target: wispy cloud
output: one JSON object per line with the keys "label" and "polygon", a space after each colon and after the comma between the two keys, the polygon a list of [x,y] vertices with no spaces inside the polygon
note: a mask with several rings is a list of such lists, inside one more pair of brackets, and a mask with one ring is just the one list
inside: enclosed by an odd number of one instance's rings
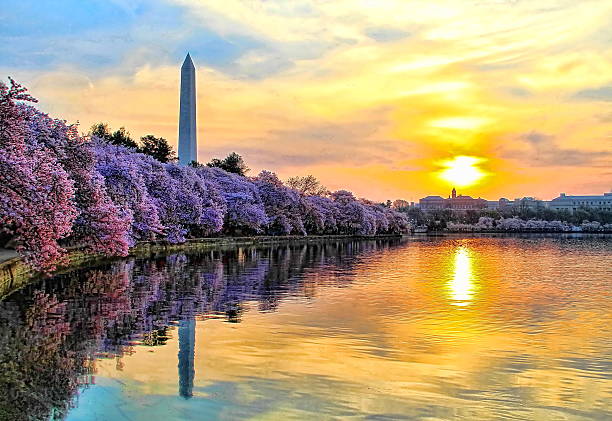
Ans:
{"label": "wispy cloud", "polygon": [[611,101],[612,47],[609,24],[612,19],[612,3],[595,0],[544,0],[534,1],[462,0],[402,0],[313,2],[308,0],[284,1],[117,0],[105,2],[15,0],[0,10],[0,73],[15,77],[29,86],[47,111],[72,121],[79,120],[84,128],[96,121],[108,121],[113,127],[125,126],[136,135],[155,133],[177,142],[178,68],[187,50],[193,54],[198,73],[200,160],[234,150],[243,153],[253,169],[278,169],[284,176],[315,171],[328,184],[345,182],[360,195],[376,198],[414,196],[448,189],[433,174],[433,162],[459,155],[485,156],[491,177],[468,193],[494,196],[527,193],[543,196],[556,194],[560,186],[550,186],[549,172],[561,167],[554,181],[560,184],[590,185],[593,191],[610,188],[602,168],[610,159],[612,124],[601,102]]}
{"label": "wispy cloud", "polygon": [[387,27],[373,27],[365,29],[365,35],[379,42],[392,42],[404,39],[410,36],[409,32],[395,28]]}
{"label": "wispy cloud", "polygon": [[612,102],[612,85],[608,85],[595,88],[586,89],[576,92],[573,96],[574,99],[581,100],[588,100],[597,101]]}
{"label": "wispy cloud", "polygon": [[576,148],[567,148],[558,145],[558,141],[555,136],[546,134],[533,130],[529,132],[519,135],[518,138],[527,142],[531,146],[530,150],[524,151],[511,151],[505,156],[515,159],[519,159],[532,166],[563,167],[594,167],[609,168],[612,164],[612,150],[605,150],[606,144],[599,145],[605,147],[601,150],[587,150]]}

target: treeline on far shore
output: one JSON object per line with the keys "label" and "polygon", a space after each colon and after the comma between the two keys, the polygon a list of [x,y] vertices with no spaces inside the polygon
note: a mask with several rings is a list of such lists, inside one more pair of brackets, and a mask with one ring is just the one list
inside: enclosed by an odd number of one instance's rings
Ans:
{"label": "treeline on far shore", "polygon": [[425,212],[418,208],[399,208],[398,210],[406,214],[415,225],[427,226],[429,230],[480,231],[490,230],[509,231],[546,231],[557,232],[577,230],[594,232],[599,231],[612,231],[612,212],[602,210],[594,208],[580,208],[572,213],[566,210],[559,211],[554,209],[546,208],[533,209],[517,207],[508,207],[502,210],[485,209],[481,210],[468,210],[459,212],[448,209]]}
{"label": "treeline on far shore", "polygon": [[480,217],[478,221],[474,224],[447,222],[446,229],[451,232],[576,232],[599,233],[605,233],[612,232],[612,224],[602,224],[596,221],[595,222],[585,221],[580,224],[576,224],[555,220],[549,221],[537,219],[533,219],[525,220],[517,217],[494,219],[490,217]]}
{"label": "treeline on far shore", "polygon": [[79,134],[76,126],[50,117],[27,103],[36,102],[25,89],[11,79],[9,85],[0,82],[0,247],[12,246],[37,270],[52,271],[65,255],[65,246],[80,246],[91,252],[124,256],[131,246],[140,241],[159,240],[180,244],[190,238],[231,235],[287,235],[332,234],[359,235],[398,234],[408,231],[410,226],[406,214],[356,196],[345,190],[329,192],[313,176],[293,177],[283,183],[273,172],[263,170],[252,178],[246,175],[248,169],[238,153],[202,165],[195,162],[188,166],[179,165],[165,139],[148,135],[136,143],[123,128],[114,132],[103,124],[96,124],[87,135]]}

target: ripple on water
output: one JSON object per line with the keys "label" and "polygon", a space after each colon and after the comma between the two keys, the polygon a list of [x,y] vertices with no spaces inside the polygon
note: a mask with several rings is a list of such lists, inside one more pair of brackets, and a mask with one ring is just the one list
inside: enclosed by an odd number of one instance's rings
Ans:
{"label": "ripple on water", "polygon": [[[609,237],[572,239],[559,236],[425,238],[413,241],[340,241],[323,244],[238,248],[232,251],[127,260],[72,272],[28,287],[0,303],[0,360],[5,368],[1,410],[30,415],[32,419],[46,419],[53,410],[70,421],[96,419],[176,420],[189,419],[415,419],[430,420],[519,419],[612,419],[612,334],[611,330],[612,244]],[[27,386],[15,388],[16,380]]]}

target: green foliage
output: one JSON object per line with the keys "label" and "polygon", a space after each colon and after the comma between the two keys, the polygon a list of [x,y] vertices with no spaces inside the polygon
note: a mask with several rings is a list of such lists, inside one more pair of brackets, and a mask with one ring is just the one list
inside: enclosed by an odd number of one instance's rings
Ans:
{"label": "green foliage", "polygon": [[173,149],[165,138],[155,136],[150,134],[140,138],[140,145],[130,137],[130,133],[123,127],[113,132],[106,123],[99,122],[93,125],[90,130],[89,135],[97,137],[113,145],[122,146],[137,150],[138,152],[146,154],[161,162],[166,163],[176,159]]}
{"label": "green foliage", "polygon": [[157,160],[164,163],[172,161],[176,159],[176,157],[172,148],[169,144],[165,138],[159,137],[159,138],[150,134],[145,136],[141,137],[141,146],[139,149],[140,152],[151,156]]}
{"label": "green foliage", "polygon": [[113,145],[122,146],[134,149],[138,149],[138,144],[130,137],[130,133],[123,127],[120,128],[114,132],[112,132],[107,123],[95,123],[91,128],[89,135],[92,136],[96,136],[104,140]]}
{"label": "green foliage", "polygon": [[[240,175],[241,176],[245,176],[249,169],[243,159],[238,153],[232,152],[227,157],[223,159],[219,159],[215,158],[205,165],[209,167],[215,167],[220,168],[228,172]],[[201,164],[196,163],[196,167]]]}

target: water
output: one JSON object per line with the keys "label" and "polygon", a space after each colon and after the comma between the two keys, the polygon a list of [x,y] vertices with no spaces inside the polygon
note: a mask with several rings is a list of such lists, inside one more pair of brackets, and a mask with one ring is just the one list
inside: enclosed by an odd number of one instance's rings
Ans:
{"label": "water", "polygon": [[66,274],[21,290],[0,303],[0,419],[29,419],[106,420],[401,420],[563,420],[612,419],[612,238],[534,237],[421,238],[404,241],[369,241],[238,249],[194,255],[179,254],[142,260],[128,260]]}

